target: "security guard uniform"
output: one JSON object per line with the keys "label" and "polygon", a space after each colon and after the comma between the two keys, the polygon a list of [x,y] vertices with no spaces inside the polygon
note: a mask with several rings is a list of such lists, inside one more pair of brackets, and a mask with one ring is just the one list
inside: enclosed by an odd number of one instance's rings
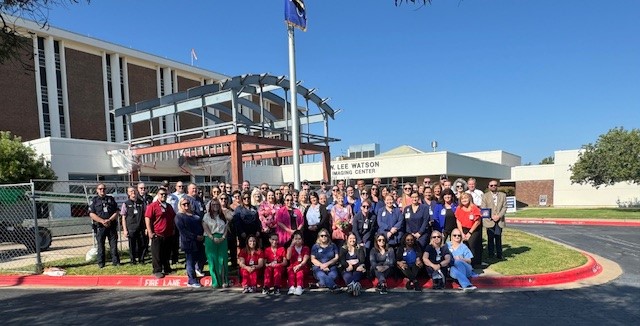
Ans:
{"label": "security guard uniform", "polygon": [[[94,223],[96,240],[98,249],[97,257],[98,265],[100,268],[104,267],[105,261],[105,241],[108,237],[111,253],[111,257],[113,265],[120,265],[120,260],[117,246],[118,238],[118,226],[117,219],[107,227],[106,227],[100,223]],[[93,213],[104,220],[108,219],[118,212],[117,204],[114,198],[108,194],[103,197],[97,196],[93,198],[89,207],[89,213]]]}
{"label": "security guard uniform", "polygon": [[132,264],[144,263],[144,255],[146,252],[146,243],[149,239],[145,234],[145,227],[146,229],[144,218],[145,208],[142,200],[139,196],[136,200],[127,199],[123,205],[125,206],[126,210],[125,221],[128,233],[129,250]]}

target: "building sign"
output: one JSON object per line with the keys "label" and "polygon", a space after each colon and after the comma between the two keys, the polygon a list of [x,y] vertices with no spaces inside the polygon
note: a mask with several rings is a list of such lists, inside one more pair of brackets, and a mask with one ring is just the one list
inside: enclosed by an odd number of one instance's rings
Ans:
{"label": "building sign", "polygon": [[514,196],[508,196],[507,195],[506,200],[507,213],[514,213],[517,211],[516,204],[516,197]]}
{"label": "building sign", "polygon": [[539,206],[547,206],[547,195],[539,195]]}
{"label": "building sign", "polygon": [[380,172],[380,160],[372,160],[368,161],[359,161],[355,162],[349,161],[334,161],[331,165],[331,173],[332,179],[353,179],[360,178],[365,179],[377,177]]}

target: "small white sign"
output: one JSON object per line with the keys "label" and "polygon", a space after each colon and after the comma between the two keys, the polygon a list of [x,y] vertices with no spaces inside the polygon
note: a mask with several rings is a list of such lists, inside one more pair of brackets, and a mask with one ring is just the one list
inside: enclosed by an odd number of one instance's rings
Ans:
{"label": "small white sign", "polygon": [[507,195],[506,200],[507,213],[514,213],[517,211],[516,204],[516,197],[514,196],[508,196]]}
{"label": "small white sign", "polygon": [[539,206],[547,206],[547,195],[539,195]]}

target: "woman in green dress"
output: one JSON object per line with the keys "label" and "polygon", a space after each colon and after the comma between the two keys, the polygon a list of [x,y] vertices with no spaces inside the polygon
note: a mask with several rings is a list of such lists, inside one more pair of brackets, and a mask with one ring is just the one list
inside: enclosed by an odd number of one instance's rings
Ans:
{"label": "woman in green dress", "polygon": [[203,226],[205,234],[205,251],[209,266],[211,277],[211,286],[214,288],[229,287],[228,266],[228,245],[226,240],[229,230],[227,222],[221,208],[220,200],[214,199],[209,202],[206,214],[203,219]]}

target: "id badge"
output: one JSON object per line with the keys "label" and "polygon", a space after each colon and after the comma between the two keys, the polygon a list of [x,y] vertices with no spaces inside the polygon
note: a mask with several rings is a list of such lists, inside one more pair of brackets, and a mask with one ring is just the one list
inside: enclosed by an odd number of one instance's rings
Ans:
{"label": "id badge", "polygon": [[250,260],[249,263],[250,266],[253,266],[254,264],[254,260]]}
{"label": "id badge", "polygon": [[302,262],[302,257],[298,257],[297,261],[300,262]]}
{"label": "id badge", "polygon": [[385,217],[386,215],[386,211],[382,213],[382,217]]}
{"label": "id badge", "polygon": [[432,216],[434,215],[432,214],[434,214],[432,209],[430,207],[429,211],[429,215]]}
{"label": "id badge", "polygon": [[469,215],[469,220],[474,220],[474,215],[472,214]]}
{"label": "id badge", "polygon": [[104,213],[108,213],[108,207],[107,206],[103,206],[103,211]]}
{"label": "id badge", "polygon": [[366,230],[368,229],[368,222],[365,222],[363,225],[363,229]]}
{"label": "id badge", "polygon": [[408,211],[406,214],[405,212],[405,219],[409,219],[411,215]]}
{"label": "id badge", "polygon": [[136,209],[134,209],[133,213],[136,214],[138,214],[138,210]]}
{"label": "id badge", "polygon": [[321,248],[317,251],[320,253],[324,252],[323,251],[323,249]]}
{"label": "id badge", "polygon": [[441,211],[441,215],[446,215],[446,209],[443,208]]}

